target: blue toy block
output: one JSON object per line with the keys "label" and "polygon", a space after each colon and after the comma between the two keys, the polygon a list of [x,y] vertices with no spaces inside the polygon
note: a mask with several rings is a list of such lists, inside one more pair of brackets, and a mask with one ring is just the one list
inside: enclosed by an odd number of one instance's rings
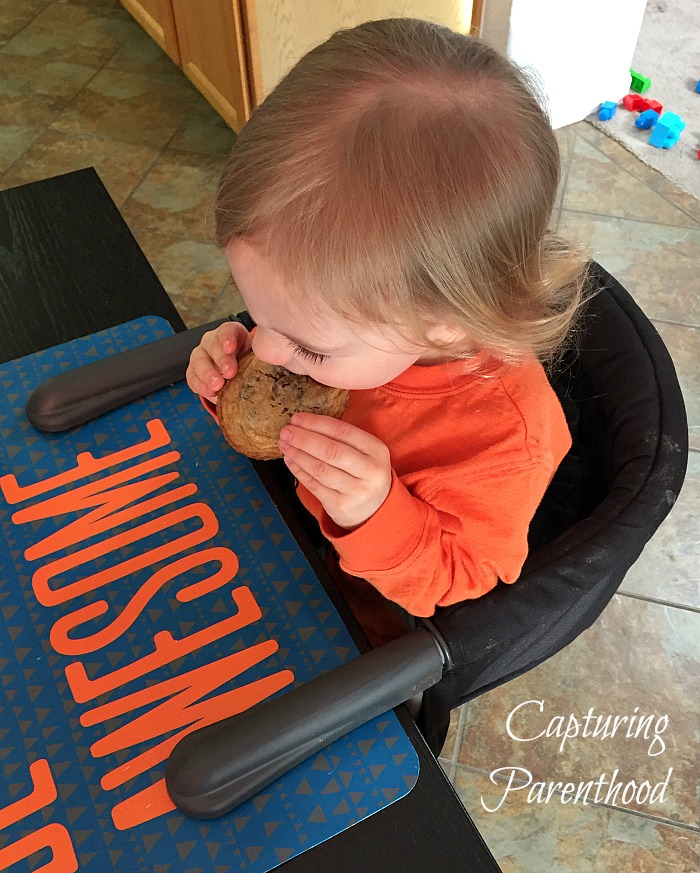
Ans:
{"label": "blue toy block", "polygon": [[658,148],[671,148],[678,140],[682,131],[686,127],[686,123],[675,113],[671,112],[665,112],[659,119],[654,127],[649,140],[650,144]]}
{"label": "blue toy block", "polygon": [[680,135],[680,131],[673,129],[668,130],[662,125],[657,124],[650,137],[649,143],[654,146],[661,149],[669,149],[673,147],[678,140]]}
{"label": "blue toy block", "polygon": [[659,113],[652,109],[650,109],[641,113],[635,121],[635,126],[640,129],[649,129],[655,126],[659,118]]}
{"label": "blue toy block", "polygon": [[695,86],[695,91],[698,93],[700,93],[700,79]]}
{"label": "blue toy block", "polygon": [[607,101],[602,103],[599,109],[599,120],[604,121],[610,120],[614,116],[616,112],[617,104],[613,101]]}

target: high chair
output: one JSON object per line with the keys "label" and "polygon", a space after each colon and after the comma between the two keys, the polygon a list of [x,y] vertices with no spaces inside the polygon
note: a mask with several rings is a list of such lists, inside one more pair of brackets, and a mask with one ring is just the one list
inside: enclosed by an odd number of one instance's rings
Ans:
{"label": "high chair", "polygon": [[[685,407],[673,364],[658,333],[625,289],[598,264],[591,262],[588,281],[596,293],[587,304],[577,340],[551,379],[565,410],[574,444],[555,476],[530,526],[530,552],[519,580],[513,585],[501,584],[481,598],[438,609],[430,620],[419,620],[417,629],[332,671],[248,711],[187,735],[174,750],[165,771],[172,800],[188,815],[205,818],[223,814],[311,754],[368,719],[422,693],[416,721],[433,753],[438,754],[445,740],[452,709],[530,669],[564,648],[596,620],[678,497],[686,472],[688,441]],[[131,365],[108,370],[139,375],[140,385],[130,386],[127,374],[108,408],[183,377],[190,353],[207,327],[175,336],[172,355],[132,352]],[[39,428],[58,430],[105,410],[104,403],[87,411],[78,401],[105,376],[94,373],[63,389],[79,418],[66,419],[50,390],[31,398],[26,412]],[[160,360],[158,375],[143,374],[144,360]],[[291,493],[289,478],[281,486]]]}

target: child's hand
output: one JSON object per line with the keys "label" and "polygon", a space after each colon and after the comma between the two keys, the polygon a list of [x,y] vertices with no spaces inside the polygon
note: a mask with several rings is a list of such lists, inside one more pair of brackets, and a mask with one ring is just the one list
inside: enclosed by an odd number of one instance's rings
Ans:
{"label": "child's hand", "polygon": [[186,374],[187,384],[192,390],[214,403],[226,380],[232,379],[238,369],[237,356],[251,347],[250,335],[244,326],[237,322],[225,322],[217,328],[204,334],[199,345],[192,351]]}
{"label": "child's hand", "polygon": [[319,499],[328,515],[340,527],[352,530],[372,516],[385,500],[391,487],[392,471],[389,450],[385,444],[372,435],[354,426],[328,416],[297,412],[292,418],[292,424],[284,427],[280,435],[280,448],[283,452],[285,462],[298,481]]}

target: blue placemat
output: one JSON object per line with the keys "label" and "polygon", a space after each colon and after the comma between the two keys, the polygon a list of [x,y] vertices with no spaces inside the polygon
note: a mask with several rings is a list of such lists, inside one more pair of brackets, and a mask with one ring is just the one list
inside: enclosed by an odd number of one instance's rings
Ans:
{"label": "blue placemat", "polygon": [[341,739],[221,819],[197,823],[174,810],[163,783],[165,759],[180,736],[337,667],[358,654],[348,632],[247,459],[233,452],[184,382],[165,389],[64,434],[39,433],[27,421],[24,408],[28,395],[40,382],[67,369],[153,341],[172,332],[165,320],[150,316],[0,366],[0,870],[34,871],[53,860],[52,873],[136,873],[266,871],[327,839],[405,795],[418,779],[417,755],[393,713],[378,718]]}

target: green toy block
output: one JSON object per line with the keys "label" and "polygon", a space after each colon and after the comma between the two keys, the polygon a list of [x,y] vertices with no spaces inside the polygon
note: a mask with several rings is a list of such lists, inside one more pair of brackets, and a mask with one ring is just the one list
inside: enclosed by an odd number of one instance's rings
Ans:
{"label": "green toy block", "polygon": [[644,93],[651,85],[651,79],[643,76],[632,69],[629,70],[632,78],[631,81],[630,90],[640,93]]}

